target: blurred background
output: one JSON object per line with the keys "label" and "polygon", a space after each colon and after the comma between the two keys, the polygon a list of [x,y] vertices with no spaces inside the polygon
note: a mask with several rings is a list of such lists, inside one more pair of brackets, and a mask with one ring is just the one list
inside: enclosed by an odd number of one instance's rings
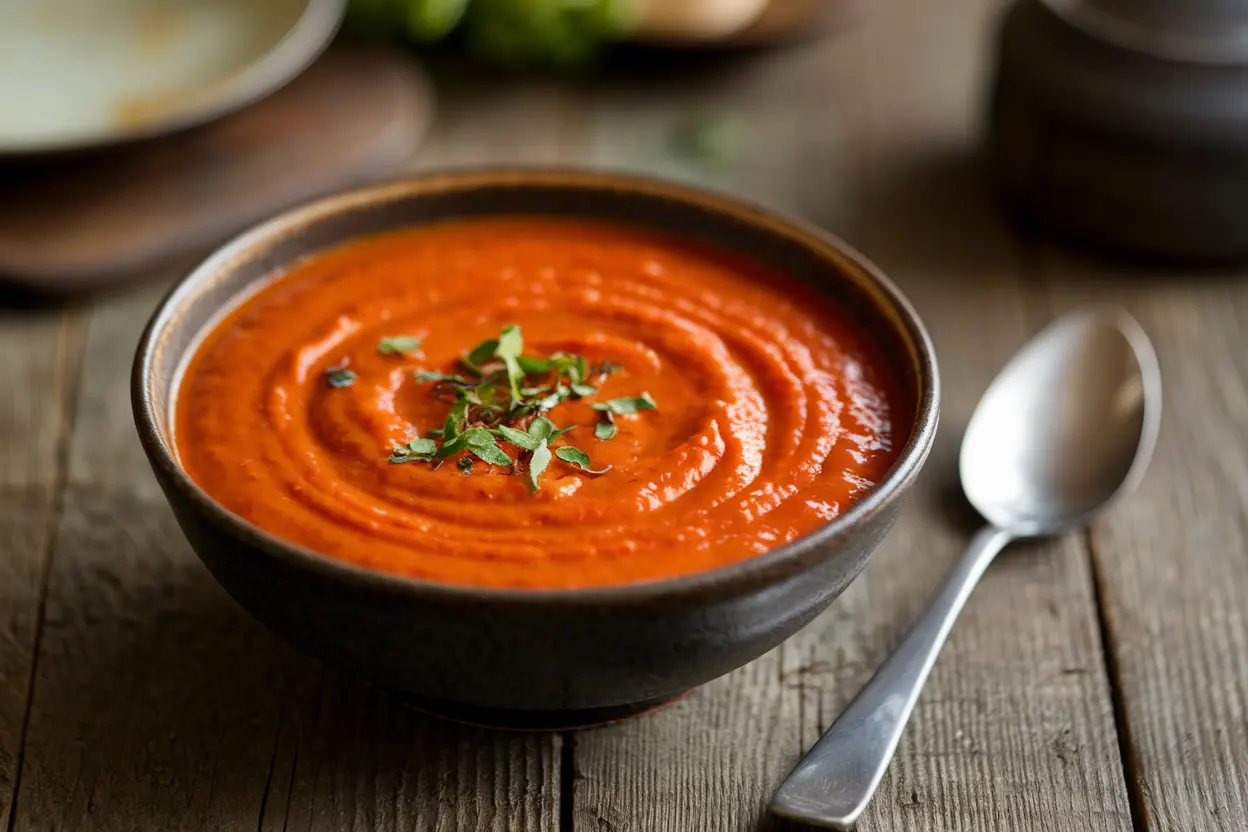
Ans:
{"label": "blurred background", "polygon": [[[137,338],[160,297],[216,244],[285,207],[364,182],[449,166],[520,164],[596,166],[677,178],[727,191],[816,223],[862,251],[900,285],[928,325],[942,366],[942,428],[931,459],[889,541],[827,615],[775,652],[654,719],[577,738],[577,815],[630,828],[754,828],[776,782],[900,638],[964,543],[966,507],[951,498],[961,430],[983,390],[1014,350],[1055,315],[1089,301],[1112,301],[1134,314],[1156,344],[1166,388],[1159,450],[1141,489],[1092,531],[993,567],[937,668],[880,799],[880,828],[1048,829],[1057,823],[1124,829],[1141,812],[1151,828],[1223,829],[1244,805],[1246,679],[1248,330],[1248,2],[1224,0],[0,0],[0,625],[0,827],[10,791],[22,795],[11,828],[93,828],[255,828],[252,806],[272,809],[258,826],[313,828],[312,818],[442,817],[414,828],[460,828],[460,818],[554,817],[561,752],[537,741],[458,732],[432,725],[287,649],[240,613],[189,552],[136,441],[127,386]],[[1114,735],[1118,711],[1131,731]]]}
{"label": "blurred background", "polygon": [[[62,0],[0,0],[0,280],[35,291],[65,294],[125,278],[186,251],[201,250],[266,215],[324,193],[424,166],[522,161],[630,168],[703,182],[777,201],[841,232],[837,202],[851,199],[863,170],[838,171],[847,134],[835,121],[879,96],[879,72],[901,84],[894,121],[871,140],[900,141],[923,120],[936,88],[949,90],[938,118],[963,128],[959,136],[929,134],[925,153],[992,163],[991,183],[1015,219],[1134,256],[1209,260],[1244,257],[1248,247],[1239,219],[1248,207],[1243,176],[1248,125],[1242,55],[1248,12],[1220,0],[1175,4],[1149,0],[1022,0],[1013,4],[964,0],[916,16],[915,4],[885,0]],[[791,199],[794,177],[821,191],[814,206]]]}

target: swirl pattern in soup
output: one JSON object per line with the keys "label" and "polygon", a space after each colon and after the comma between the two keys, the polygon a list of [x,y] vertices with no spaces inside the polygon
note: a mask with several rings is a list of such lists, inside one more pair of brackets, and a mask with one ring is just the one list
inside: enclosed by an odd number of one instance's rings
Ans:
{"label": "swirl pattern in soup", "polygon": [[[357,565],[439,582],[514,588],[572,588],[658,580],[736,562],[789,542],[836,517],[884,476],[896,456],[894,383],[873,344],[840,307],[802,283],[751,260],[639,228],[541,217],[449,221],[357,241],[297,263],[245,301],[206,336],[189,365],[178,391],[175,428],[179,458],[194,481],[226,508],[280,538]],[[576,426],[550,444],[581,448],[605,474],[592,475],[559,458],[552,459],[535,492],[525,483],[523,449],[500,442],[516,466],[417,463],[394,464],[390,449],[443,426],[450,406],[416,375],[418,370],[454,371],[463,353],[513,323],[523,331],[526,354],[573,353],[621,367],[600,379],[596,396],[560,402],[547,415],[558,427]],[[592,402],[643,395],[651,395],[658,409],[616,416],[614,437],[594,436],[602,415]]]}

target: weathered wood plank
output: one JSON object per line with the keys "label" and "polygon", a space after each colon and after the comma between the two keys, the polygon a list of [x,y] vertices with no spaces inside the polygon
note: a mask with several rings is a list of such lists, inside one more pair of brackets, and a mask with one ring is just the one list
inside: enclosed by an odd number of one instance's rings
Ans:
{"label": "weathered wood plank", "polygon": [[435,721],[354,681],[327,672],[290,703],[272,774],[273,785],[265,812],[261,832],[305,830],[429,830],[435,832],[458,830],[490,830],[494,832],[551,832],[558,827],[560,775],[560,738],[556,735],[526,735],[478,730]]}
{"label": "weathered wood plank", "polygon": [[[611,101],[600,116],[595,158],[676,173],[671,157],[655,160],[656,131],[693,102],[715,101],[744,121],[746,155],[726,173],[684,167],[684,174],[795,210],[846,236],[902,282],[931,327],[945,372],[944,429],[928,470],[897,528],[859,581],[824,616],[778,650],[649,719],[576,736],[574,825],[583,830],[755,829],[774,787],[901,636],[968,539],[967,511],[951,495],[960,431],[989,379],[1037,323],[1036,296],[1020,278],[1016,250],[966,159],[973,141],[976,71],[983,59],[983,27],[992,3],[966,1],[954,9],[915,1],[876,9],[876,17],[851,36],[754,65],[745,78],[735,72],[673,90],[634,89],[630,97]],[[943,830],[1127,829],[1131,826],[1098,633],[1087,551],[1073,538],[1007,556],[987,577],[945,650],[863,829]]]}
{"label": "weathered wood plank", "polygon": [[1134,789],[1148,830],[1163,832],[1243,829],[1248,823],[1248,605],[1248,440],[1248,285],[1243,274],[1201,274],[1188,271],[1125,271],[1080,256],[1047,250],[1042,271],[1057,311],[1088,300],[1121,303],[1139,319],[1157,348],[1165,388],[1161,432],[1154,462],[1139,490],[1094,527],[1091,537],[1105,623],[1118,673],[1117,692],[1127,721]]}
{"label": "weathered wood plank", "polygon": [[24,736],[41,597],[43,592],[60,474],[61,443],[68,427],[67,402],[78,354],[77,315],[56,309],[17,308],[0,311],[0,398],[0,671],[0,828],[7,828],[18,775],[21,742]]}

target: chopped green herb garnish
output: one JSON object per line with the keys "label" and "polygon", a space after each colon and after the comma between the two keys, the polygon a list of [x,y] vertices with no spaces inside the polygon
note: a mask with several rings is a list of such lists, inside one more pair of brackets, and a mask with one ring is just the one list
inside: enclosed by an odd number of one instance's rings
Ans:
{"label": "chopped green herb garnish", "polygon": [[407,447],[412,454],[431,454],[437,451],[437,443],[435,439],[429,438],[418,438],[410,441]]}
{"label": "chopped green herb garnish", "polygon": [[344,388],[353,385],[357,379],[357,374],[351,370],[346,368],[345,364],[326,368],[325,373],[326,381],[328,385],[334,388]]}
{"label": "chopped green herb garnish", "polygon": [[592,469],[590,458],[586,453],[572,446],[564,446],[556,449],[554,454],[560,459],[574,465],[589,474],[600,475],[608,472],[613,467],[609,465],[602,469],[596,470]]}
{"label": "chopped green herb garnish", "polygon": [[[414,375],[421,381],[432,384],[432,396],[451,405],[444,426],[393,450],[390,462],[429,461],[435,469],[444,460],[462,453],[456,465],[465,473],[472,473],[474,459],[525,474],[530,488],[536,491],[553,455],[589,474],[604,474],[611,466],[596,471],[585,452],[570,446],[552,448],[550,444],[576,427],[575,423],[560,427],[547,415],[564,402],[598,395],[602,378],[622,368],[608,361],[590,365],[584,356],[560,351],[545,357],[523,355],[524,341],[519,325],[504,326],[497,339],[487,339],[462,356],[460,364],[464,374],[419,369]],[[600,441],[615,436],[614,415],[657,409],[654,400],[645,392],[641,396],[590,403],[601,415],[594,434]]]}
{"label": "chopped green herb garnish", "polygon": [[591,376],[607,376],[620,371],[624,369],[623,365],[609,361],[604,361],[593,366],[591,370]]}
{"label": "chopped green herb garnish", "polygon": [[525,375],[538,375],[550,371],[552,364],[551,360],[537,357],[519,355],[516,360]]}
{"label": "chopped green herb garnish", "polygon": [[539,441],[538,447],[534,450],[529,463],[528,480],[530,490],[535,492],[540,488],[539,479],[550,463],[552,455],[544,438]]}
{"label": "chopped green herb garnish", "polygon": [[482,369],[494,356],[499,344],[497,339],[487,339],[479,344],[462,359],[462,363],[476,374],[480,375]]}
{"label": "chopped green herb garnish", "polygon": [[657,406],[652,397],[647,393],[643,393],[639,396],[614,399],[604,402],[595,402],[590,405],[593,409],[619,415],[630,414],[645,410],[656,410]]}
{"label": "chopped green herb garnish", "polygon": [[437,383],[442,382],[460,385],[471,386],[476,383],[461,375],[455,374],[446,374],[434,371],[421,370],[416,372],[416,377],[423,382],[433,382]]}
{"label": "chopped green herb garnish", "polygon": [[504,425],[498,428],[499,435],[504,439],[522,449],[531,451],[536,449],[539,439],[535,438],[528,433]]}
{"label": "chopped green herb garnish", "polygon": [[504,466],[511,466],[513,462],[509,455],[491,441],[489,444],[469,445],[469,450],[480,459],[490,464]]}
{"label": "chopped green herb garnish", "polygon": [[541,440],[549,438],[555,429],[554,423],[544,416],[540,416],[532,421],[528,430],[529,435],[536,440]]}
{"label": "chopped green herb garnish", "polygon": [[388,336],[380,339],[377,349],[380,354],[407,354],[419,351],[423,338],[408,336]]}

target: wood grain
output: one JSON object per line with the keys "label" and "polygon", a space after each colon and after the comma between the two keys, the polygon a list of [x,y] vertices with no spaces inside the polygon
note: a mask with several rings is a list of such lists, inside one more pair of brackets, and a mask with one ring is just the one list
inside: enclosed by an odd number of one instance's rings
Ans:
{"label": "wood grain", "polygon": [[1108,300],[1122,305],[1137,317],[1155,343],[1162,369],[1164,398],[1161,432],[1154,462],[1138,493],[1115,508],[1091,535],[1107,631],[1112,639],[1120,705],[1128,726],[1133,789],[1149,832],[1199,832],[1244,828],[1248,821],[1248,605],[1248,441],[1248,287],[1244,274],[1134,269],[1129,273],[1082,256],[1046,250],[1040,268],[1057,312],[1082,302]]}
{"label": "wood grain", "polygon": [[[599,111],[595,158],[707,182],[804,214],[848,238],[899,280],[930,324],[945,373],[944,428],[929,467],[898,526],[865,573],[825,615],[779,649],[650,719],[576,737],[574,828],[623,830],[752,829],[767,822],[763,810],[775,786],[902,635],[966,542],[970,517],[951,493],[961,429],[988,380],[1042,317],[1042,296],[1021,279],[1017,250],[983,193],[972,162],[976,70],[992,3],[962,2],[957,9],[914,2],[880,10],[858,33],[685,86],[635,90]],[[915,713],[899,755],[860,828],[932,830],[1130,829],[1131,822],[1119,759],[1086,549],[1076,537],[1008,556],[989,573],[951,639]],[[735,115],[748,133],[742,158],[727,166],[696,166],[654,155],[666,127],[693,105]]]}
{"label": "wood grain", "polygon": [[14,808],[12,830],[77,829],[157,830],[312,829],[553,830],[556,826],[559,738],[497,735],[439,725],[291,650],[254,622],[221,591],[186,545],[147,467],[132,426],[126,384],[137,335],[164,286],[153,283],[96,304],[89,319],[64,503],[58,524],[20,785]]}
{"label": "wood grain", "polygon": [[61,481],[61,446],[68,427],[68,397],[78,356],[77,315],[59,310],[14,308],[0,311],[0,386],[6,392],[0,399],[0,650],[0,828],[7,828],[21,757],[20,748],[25,735],[32,668],[58,489]]}

